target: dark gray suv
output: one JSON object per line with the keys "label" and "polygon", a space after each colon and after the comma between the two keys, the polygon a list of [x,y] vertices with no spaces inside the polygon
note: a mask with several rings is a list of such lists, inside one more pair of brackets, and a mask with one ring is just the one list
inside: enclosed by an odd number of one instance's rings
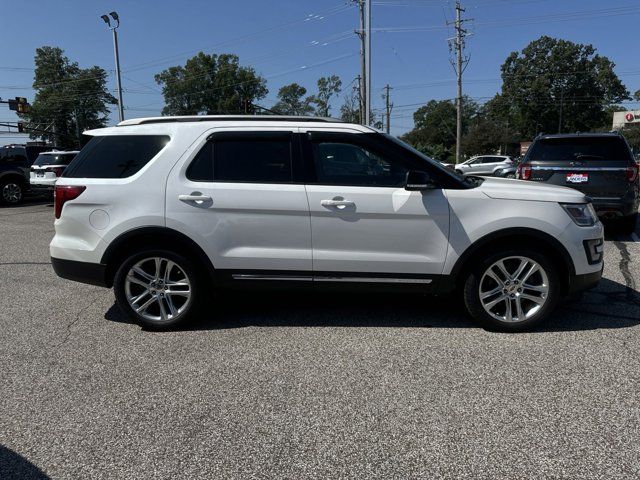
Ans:
{"label": "dark gray suv", "polygon": [[536,138],[518,167],[517,178],[566,186],[579,190],[590,197],[599,217],[604,220],[615,220],[621,230],[628,234],[635,231],[640,201],[640,190],[639,167],[625,138],[621,134],[615,133],[556,135],[542,135]]}

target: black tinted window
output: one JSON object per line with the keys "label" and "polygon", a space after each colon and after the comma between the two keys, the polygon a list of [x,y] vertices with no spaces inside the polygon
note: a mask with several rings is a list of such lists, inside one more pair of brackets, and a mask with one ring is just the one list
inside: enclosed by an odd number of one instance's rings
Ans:
{"label": "black tinted window", "polygon": [[118,135],[114,136],[98,136],[91,139],[67,168],[63,174],[64,177],[88,178],[125,178],[131,176],[137,172],[153,158],[169,141],[169,137],[160,135]]}
{"label": "black tinted window", "polygon": [[187,170],[186,175],[189,180],[196,181],[204,181],[209,182],[213,181],[213,145],[211,142],[207,142],[192,161]]}
{"label": "black tinted window", "polygon": [[569,138],[558,138],[542,139],[534,143],[529,159],[531,161],[579,161],[602,160],[630,160],[631,158],[629,150],[626,144],[621,138],[613,137],[593,137]]}
{"label": "black tinted window", "polygon": [[388,160],[377,154],[355,144],[336,142],[318,142],[313,144],[313,148],[317,179],[318,183],[333,185],[368,186],[398,187],[403,186],[406,182],[407,169]]}
{"label": "black tinted window", "polygon": [[214,139],[214,160],[213,175],[215,181],[266,183],[290,183],[292,179],[292,159],[290,134],[286,138],[281,136],[275,137],[253,138],[247,137],[239,139]]}
{"label": "black tinted window", "polygon": [[53,165],[67,165],[75,158],[76,154],[40,154],[32,165],[38,166]]}

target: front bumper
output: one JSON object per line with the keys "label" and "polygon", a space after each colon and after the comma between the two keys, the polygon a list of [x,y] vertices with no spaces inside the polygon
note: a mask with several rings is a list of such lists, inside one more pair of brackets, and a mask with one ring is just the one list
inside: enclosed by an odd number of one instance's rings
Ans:
{"label": "front bumper", "polygon": [[573,294],[577,293],[593,288],[598,284],[602,277],[604,265],[604,262],[601,269],[595,272],[579,275],[570,275],[569,288],[568,294]]}
{"label": "front bumper", "polygon": [[104,287],[112,287],[107,280],[106,271],[106,265],[62,259],[51,257],[51,262],[54,270],[57,275],[62,278],[83,283]]}

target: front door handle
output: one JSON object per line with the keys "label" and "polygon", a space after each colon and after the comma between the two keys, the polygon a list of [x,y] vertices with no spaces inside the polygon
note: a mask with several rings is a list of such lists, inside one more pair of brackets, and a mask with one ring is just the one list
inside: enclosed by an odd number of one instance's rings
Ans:
{"label": "front door handle", "polygon": [[336,207],[340,208],[351,207],[355,206],[355,202],[347,200],[340,200],[334,199],[328,200],[322,200],[321,202],[321,206],[326,207]]}
{"label": "front door handle", "polygon": [[204,195],[200,194],[182,194],[178,196],[179,201],[190,202],[211,202],[212,198],[209,196]]}

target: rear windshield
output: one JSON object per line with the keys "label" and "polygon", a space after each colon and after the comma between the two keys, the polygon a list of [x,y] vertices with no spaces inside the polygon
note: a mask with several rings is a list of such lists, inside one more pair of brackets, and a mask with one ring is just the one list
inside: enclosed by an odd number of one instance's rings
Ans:
{"label": "rear windshield", "polygon": [[97,136],[92,138],[84,147],[63,173],[62,177],[87,178],[124,178],[134,175],[152,159],[169,142],[169,137],[162,135],[116,135],[114,136]]}
{"label": "rear windshield", "polygon": [[36,159],[33,164],[35,166],[58,165],[67,165],[75,158],[76,154],[64,154],[40,154]]}
{"label": "rear windshield", "polygon": [[586,137],[582,138],[560,138],[542,139],[534,143],[528,161],[572,161],[631,160],[630,152],[625,141],[620,138],[614,137]]}

